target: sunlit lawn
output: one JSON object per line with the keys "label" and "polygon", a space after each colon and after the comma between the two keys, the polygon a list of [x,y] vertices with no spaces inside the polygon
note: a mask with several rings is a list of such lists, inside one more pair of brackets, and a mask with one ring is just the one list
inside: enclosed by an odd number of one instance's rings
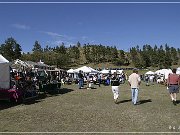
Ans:
{"label": "sunlit lawn", "polygon": [[[44,97],[36,101],[31,103],[27,103],[19,105],[11,106],[8,103],[7,107],[4,102],[0,104],[1,105],[0,116],[0,131],[3,132],[11,131],[14,132],[56,132],[180,132],[180,105],[174,106],[171,101],[167,90],[165,86],[156,84],[149,86],[145,86],[145,83],[143,82],[140,88],[139,95],[139,100],[141,104],[136,106],[132,105],[131,100],[131,94],[129,85],[127,83],[120,85],[120,98],[118,104],[114,104],[111,88],[110,86],[105,86],[101,85],[101,87],[96,86],[95,85],[96,89],[89,89],[91,90],[83,89],[79,90],[77,84],[69,85],[64,85],[61,94]],[[180,96],[178,94],[178,101],[180,104]],[[172,126],[175,129],[171,129]]]}

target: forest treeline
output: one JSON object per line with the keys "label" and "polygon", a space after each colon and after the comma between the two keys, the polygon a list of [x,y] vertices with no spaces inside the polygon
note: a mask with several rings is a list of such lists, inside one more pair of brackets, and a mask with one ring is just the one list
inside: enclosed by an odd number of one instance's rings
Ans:
{"label": "forest treeline", "polygon": [[178,48],[171,47],[167,44],[158,46],[156,45],[152,46],[152,45],[145,44],[141,49],[138,45],[134,47],[130,48],[128,52],[126,52],[123,50],[119,50],[114,46],[91,44],[82,44],[78,41],[76,45],[71,45],[67,48],[63,43],[55,47],[47,46],[43,49],[41,45],[37,40],[32,47],[32,51],[30,52],[24,53],[21,47],[14,38],[11,37],[6,39],[5,42],[1,44],[0,48],[0,52],[4,57],[10,61],[12,61],[16,59],[20,59],[26,61],[32,61],[37,62],[41,60],[45,62],[46,64],[50,65],[54,65],[60,68],[65,68],[82,64],[95,63],[95,64],[107,62],[114,64],[116,66],[126,66],[130,65],[139,68],[155,67],[162,68],[168,68],[174,65],[179,64],[180,56],[180,49]]}

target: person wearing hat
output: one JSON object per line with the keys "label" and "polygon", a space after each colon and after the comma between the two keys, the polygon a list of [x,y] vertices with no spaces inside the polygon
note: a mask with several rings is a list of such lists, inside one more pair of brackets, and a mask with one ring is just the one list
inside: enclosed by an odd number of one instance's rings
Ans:
{"label": "person wearing hat", "polygon": [[117,75],[117,72],[114,72],[113,77],[112,75],[111,82],[112,90],[114,98],[114,102],[117,104],[118,103],[117,99],[118,101],[119,95],[119,86],[120,84],[119,79]]}
{"label": "person wearing hat", "polygon": [[133,73],[129,76],[128,82],[131,87],[132,99],[132,103],[135,105],[139,104],[137,103],[138,97],[139,86],[141,82],[140,75],[139,77],[138,70],[137,69],[133,69]]}

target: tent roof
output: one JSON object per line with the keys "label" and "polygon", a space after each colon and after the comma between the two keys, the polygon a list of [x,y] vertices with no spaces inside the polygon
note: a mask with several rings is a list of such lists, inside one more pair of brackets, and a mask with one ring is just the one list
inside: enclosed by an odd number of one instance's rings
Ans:
{"label": "tent roof", "polygon": [[151,71],[146,72],[145,74],[149,75],[153,75],[155,73]]}
{"label": "tent roof", "polygon": [[172,70],[170,69],[160,69],[162,70],[158,70],[154,73],[159,74],[163,74],[163,75],[167,74],[172,73]]}
{"label": "tent roof", "polygon": [[105,74],[109,74],[110,70],[102,69],[104,70],[100,71],[100,73]]}
{"label": "tent roof", "polygon": [[74,69],[70,69],[66,71],[68,72],[66,73],[74,73]]}
{"label": "tent roof", "polygon": [[99,71],[94,69],[90,67],[87,68],[90,68],[93,72],[98,73],[99,73]]}
{"label": "tent roof", "polygon": [[120,74],[124,71],[122,70],[111,70],[111,74],[115,74],[113,73],[117,72],[117,74]]}
{"label": "tent roof", "polygon": [[97,72],[95,73],[99,72],[94,69],[86,66],[84,66],[79,68],[78,68],[73,71],[77,72],[81,71],[80,70],[84,72],[85,73],[92,73]]}
{"label": "tent roof", "polygon": [[9,61],[4,57],[0,54],[0,63],[9,63]]}

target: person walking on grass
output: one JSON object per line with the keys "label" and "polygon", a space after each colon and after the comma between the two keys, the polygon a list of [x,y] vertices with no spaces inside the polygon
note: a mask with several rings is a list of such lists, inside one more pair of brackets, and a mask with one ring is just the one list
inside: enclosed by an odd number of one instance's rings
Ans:
{"label": "person walking on grass", "polygon": [[100,88],[101,82],[101,74],[98,73],[97,76],[98,84]]}
{"label": "person walking on grass", "polygon": [[180,78],[180,76],[176,74],[176,69],[173,69],[172,72],[174,73],[170,74],[169,75],[167,81],[167,85],[170,95],[172,101],[175,106],[177,103],[176,101],[177,93],[179,93]]}
{"label": "person walking on grass", "polygon": [[114,98],[114,102],[117,104],[118,103],[117,99],[118,101],[119,95],[119,86],[120,84],[119,79],[116,72],[114,72],[114,74],[111,79],[111,82],[112,90]]}
{"label": "person walking on grass", "polygon": [[83,87],[83,79],[84,77],[81,70],[80,70],[78,74],[79,82],[79,89],[82,89]]}
{"label": "person walking on grass", "polygon": [[141,81],[140,77],[138,73],[138,69],[133,69],[133,73],[129,76],[128,82],[131,88],[132,98],[132,102],[135,106],[136,105],[139,103],[137,102],[138,98],[139,86],[141,82]]}
{"label": "person walking on grass", "polygon": [[86,76],[87,85],[87,89],[90,89],[89,85],[90,81],[90,77],[88,72]]}

